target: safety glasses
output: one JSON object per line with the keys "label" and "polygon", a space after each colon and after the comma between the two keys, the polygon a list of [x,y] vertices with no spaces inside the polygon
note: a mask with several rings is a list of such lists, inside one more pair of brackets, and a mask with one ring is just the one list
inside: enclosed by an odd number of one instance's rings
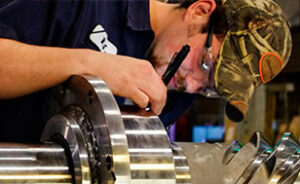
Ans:
{"label": "safety glasses", "polygon": [[[201,72],[201,79],[194,79],[197,80],[202,80],[202,87],[196,90],[193,93],[202,95],[209,98],[218,98],[220,97],[215,87],[215,83],[214,79],[215,73],[215,68],[216,64],[213,60],[212,49],[212,40],[214,28],[214,26],[210,24],[209,26],[207,39],[206,40],[205,46],[203,50],[202,55],[199,60],[197,64],[199,69],[197,72]],[[177,85],[176,90],[178,91],[190,93],[192,92],[187,92],[187,85],[185,80],[184,77],[179,74],[177,76]]]}
{"label": "safety glasses", "polygon": [[213,60],[212,49],[212,39],[213,35],[214,27],[211,23],[209,26],[208,34],[203,52],[204,52],[203,55],[202,59],[198,62],[198,66],[204,74],[207,80],[207,81],[206,85],[198,90],[197,92],[202,95],[209,98],[219,98],[220,96],[217,91],[215,87],[215,83],[214,79],[215,73],[215,68],[216,64]]}

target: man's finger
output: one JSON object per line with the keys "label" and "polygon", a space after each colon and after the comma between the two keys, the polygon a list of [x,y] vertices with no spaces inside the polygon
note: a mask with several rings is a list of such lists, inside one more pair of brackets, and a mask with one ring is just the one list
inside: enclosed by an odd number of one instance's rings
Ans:
{"label": "man's finger", "polygon": [[141,108],[146,108],[149,102],[149,98],[145,93],[138,89],[134,89],[128,98],[129,98],[136,104]]}

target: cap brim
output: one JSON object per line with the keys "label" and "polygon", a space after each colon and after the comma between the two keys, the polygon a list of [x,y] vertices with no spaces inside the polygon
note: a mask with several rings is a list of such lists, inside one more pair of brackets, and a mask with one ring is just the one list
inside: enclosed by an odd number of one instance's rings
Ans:
{"label": "cap brim", "polygon": [[241,122],[245,117],[247,113],[248,109],[248,104],[247,104],[243,102],[235,101],[231,101],[226,103],[225,111],[228,118],[232,121],[237,122]]}

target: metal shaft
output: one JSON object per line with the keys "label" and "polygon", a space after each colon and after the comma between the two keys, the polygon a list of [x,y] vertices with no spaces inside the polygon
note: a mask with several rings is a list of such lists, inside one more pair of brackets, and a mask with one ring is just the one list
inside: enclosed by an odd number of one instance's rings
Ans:
{"label": "metal shaft", "polygon": [[55,144],[47,145],[49,144],[38,145],[14,144],[0,143],[0,183],[6,184],[13,183],[36,183],[45,183],[68,184],[72,184],[72,175],[70,174],[64,149],[60,146]]}

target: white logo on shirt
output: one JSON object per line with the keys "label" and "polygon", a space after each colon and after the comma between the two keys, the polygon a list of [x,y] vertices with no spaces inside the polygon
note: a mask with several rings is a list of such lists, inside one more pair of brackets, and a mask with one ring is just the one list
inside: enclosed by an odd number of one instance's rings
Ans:
{"label": "white logo on shirt", "polygon": [[108,39],[108,37],[107,33],[106,33],[104,28],[99,24],[93,30],[89,37],[92,42],[96,45],[101,52],[113,54],[117,54],[117,50],[116,46],[111,43]]}

